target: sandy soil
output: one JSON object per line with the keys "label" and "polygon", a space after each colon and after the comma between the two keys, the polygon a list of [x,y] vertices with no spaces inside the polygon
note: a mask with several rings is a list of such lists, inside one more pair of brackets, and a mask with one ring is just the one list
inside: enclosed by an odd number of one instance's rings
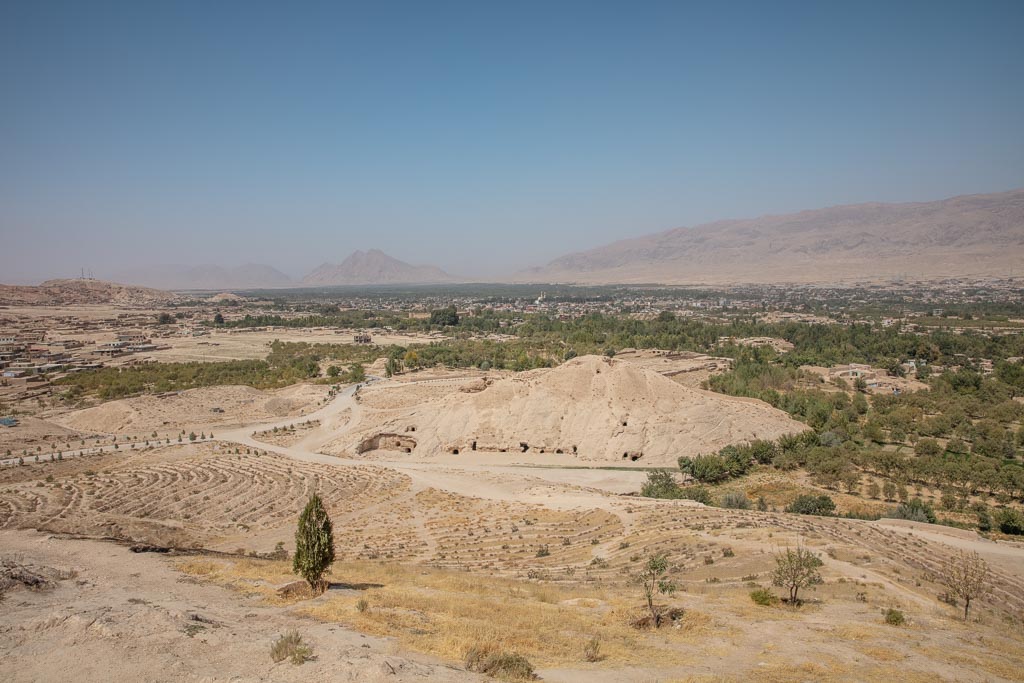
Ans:
{"label": "sandy soil", "polygon": [[[229,591],[211,580],[176,571],[167,557],[134,554],[117,544],[51,537],[59,532],[243,555],[271,552],[279,543],[292,552],[295,519],[311,492],[319,492],[333,517],[338,561],[372,563],[384,577],[396,565],[450,572],[454,582],[514,581],[505,595],[537,594],[533,610],[551,612],[547,586],[584,586],[607,594],[596,606],[555,605],[594,624],[623,618],[606,604],[637,593],[626,578],[650,553],[666,553],[681,589],[671,600],[689,615],[681,630],[635,636],[659,654],[648,661],[629,659],[627,646],[599,663],[585,663],[578,654],[544,662],[539,672],[547,681],[647,681],[695,678],[744,681],[821,680],[1024,681],[1024,636],[1016,626],[1024,617],[1024,544],[986,541],[973,533],[889,520],[877,522],[705,507],[689,501],[660,501],[621,495],[637,489],[645,474],[637,469],[579,468],[568,453],[464,450],[457,454],[429,445],[430,434],[478,432],[483,414],[494,424],[567,435],[576,420],[581,434],[600,428],[600,440],[655,434],[673,424],[690,436],[731,417],[737,426],[723,429],[728,438],[749,438],[750,425],[775,415],[756,401],[715,402],[699,410],[680,412],[709,398],[635,364],[583,358],[558,369],[487,380],[450,374],[351,387],[320,408],[305,401],[310,428],[275,444],[260,439],[262,434],[298,421],[277,415],[266,404],[287,394],[231,404],[236,427],[218,427],[216,441],[111,452],[0,468],[0,555],[77,572],[47,593],[11,589],[0,614],[0,679],[7,680],[346,680],[477,680],[413,653],[418,633],[440,628],[426,610],[427,592],[416,586],[392,594],[393,606],[365,617],[394,641],[363,637],[351,625],[356,593],[335,590],[300,607],[324,606],[320,621],[299,615],[300,605],[268,601],[266,579],[254,576]],[[806,592],[810,604],[799,610],[753,605],[749,589],[768,585],[776,551],[800,543],[821,554],[825,584]],[[991,564],[991,594],[976,604],[970,625],[957,620],[958,609],[940,602],[938,576],[944,560],[959,550],[975,550]],[[168,411],[152,396],[74,418],[115,431],[130,417],[135,428],[182,414],[197,419],[210,411],[202,393]],[[394,434],[418,441],[408,454],[388,442],[355,458],[324,453],[374,427],[417,426]],[[314,644],[317,659],[300,667],[269,661],[270,642],[287,628],[297,628]],[[883,624],[880,612],[891,607],[905,611],[910,624],[897,628]],[[467,609],[456,592],[437,601],[445,611]],[[459,667],[461,653],[444,662]]]}
{"label": "sandy soil", "polygon": [[[700,675],[726,680],[880,680],[901,672],[907,680],[1020,681],[1024,642],[1003,629],[999,609],[1024,614],[1024,548],[934,527],[718,509],[684,501],[657,501],[612,495],[602,484],[619,476],[619,471],[388,463],[374,467],[310,462],[304,457],[239,455],[206,443],[0,470],[0,547],[31,562],[75,569],[79,574],[50,593],[10,592],[0,619],[0,628],[14,636],[0,639],[5,680],[53,680],[66,677],[78,658],[89,658],[78,680],[102,680],[122,666],[139,679],[291,680],[301,672],[309,680],[329,680],[327,670],[351,680],[370,680],[388,670],[379,658],[404,666],[400,674],[432,680],[459,680],[457,672],[414,661],[396,644],[364,639],[345,627],[303,619],[290,607],[271,607],[254,591],[231,592],[175,574],[164,557],[134,554],[111,544],[53,538],[13,528],[84,533],[158,544],[197,545],[236,553],[269,552],[280,541],[291,551],[294,519],[310,490],[320,490],[334,518],[339,560],[421,564],[471,574],[477,582],[504,575],[532,584],[567,576],[618,595],[635,590],[622,578],[638,558],[658,550],[668,553],[684,589],[677,599],[703,625],[698,636],[656,638],[668,652],[648,664],[546,665],[540,671],[546,681],[661,680]],[[818,550],[824,559],[826,584],[808,593],[811,604],[799,612],[753,606],[746,594],[752,581],[764,585],[776,549],[799,542]],[[965,546],[977,550],[993,564],[995,593],[975,609],[981,620],[966,626],[955,619],[956,609],[938,603],[934,573],[944,557]],[[315,645],[318,660],[299,669],[270,663],[266,650],[276,634],[294,626]],[[901,632],[881,623],[878,610],[892,606],[906,611],[912,624]],[[353,600],[332,592],[318,601]]]}
{"label": "sandy soil", "polygon": [[244,386],[225,386],[194,389],[163,396],[150,395],[108,402],[94,407],[67,413],[53,419],[59,425],[78,432],[89,433],[146,435],[154,431],[162,436],[169,432],[247,423],[285,417],[300,417],[314,410],[318,403],[326,398],[329,390],[327,386],[302,384],[275,391],[262,391]]}
{"label": "sandy soil", "polygon": [[[74,576],[48,591],[13,590],[7,594],[0,619],[0,678],[11,683],[51,681],[229,681],[469,681],[485,679],[409,653],[397,654],[390,643],[241,598],[224,588],[187,581],[172,566],[172,560],[158,555],[131,553],[126,546],[87,540],[63,540],[44,533],[0,530],[0,546],[5,557],[17,556],[24,562],[74,570]],[[298,667],[287,661],[275,664],[268,655],[275,638],[292,629],[298,629],[314,649],[315,659]]]}
{"label": "sandy soil", "polygon": [[590,356],[573,359],[557,368],[538,370],[498,379],[441,379],[398,388],[391,384],[368,388],[360,394],[360,406],[345,434],[327,448],[329,452],[352,455],[377,450],[408,451],[429,457],[438,453],[505,452],[556,453],[571,461],[608,464],[633,463],[650,466],[673,466],[679,456],[714,451],[728,444],[804,431],[805,426],[766,404],[683,387],[660,374],[629,362]]}
{"label": "sandy soil", "polygon": [[19,416],[19,424],[15,427],[0,427],[0,454],[10,449],[17,455],[24,449],[34,452],[37,446],[47,453],[50,449],[50,444],[80,437],[81,433],[77,430],[71,429],[51,421],[28,416]]}
{"label": "sandy soil", "polygon": [[727,371],[732,365],[732,359],[688,352],[673,352],[662,350],[647,350],[625,349],[615,354],[616,360],[630,363],[659,373],[686,387],[697,389],[701,388],[706,380],[713,375]]}

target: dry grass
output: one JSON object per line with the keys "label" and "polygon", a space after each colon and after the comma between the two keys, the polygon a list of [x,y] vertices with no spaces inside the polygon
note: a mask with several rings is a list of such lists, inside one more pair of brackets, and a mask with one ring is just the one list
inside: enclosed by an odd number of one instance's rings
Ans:
{"label": "dry grass", "polygon": [[[673,644],[697,643],[713,633],[727,634],[708,615],[688,609],[678,628],[667,627],[654,632],[638,632],[627,624],[640,605],[635,588],[621,586],[614,593],[595,587],[535,582],[395,564],[360,561],[334,564],[333,576],[343,577],[347,585],[366,586],[365,590],[337,590],[300,611],[319,620],[343,623],[365,633],[396,638],[404,647],[459,662],[474,645],[485,644],[522,655],[537,666],[587,666],[586,645],[595,638],[599,640],[601,665],[678,663],[678,653],[672,650]],[[294,579],[287,562],[248,560],[192,559],[177,563],[178,570],[282,605],[298,601],[278,596],[274,587]]]}
{"label": "dry grass", "polygon": [[956,665],[961,668],[976,671],[983,671],[989,675],[1012,681],[1024,681],[1024,649],[1019,647],[1015,650],[1004,650],[1002,656],[994,657],[982,652],[971,653],[962,648],[955,650],[950,650],[935,648],[922,648],[918,651],[933,660]]}
{"label": "dry grass", "polygon": [[178,561],[175,565],[176,569],[188,575],[201,578],[246,594],[259,597],[273,605],[288,605],[312,597],[309,590],[290,591],[286,597],[276,592],[279,586],[296,581],[298,577],[292,573],[290,563],[286,562],[249,559],[242,559],[230,561],[197,557]]}

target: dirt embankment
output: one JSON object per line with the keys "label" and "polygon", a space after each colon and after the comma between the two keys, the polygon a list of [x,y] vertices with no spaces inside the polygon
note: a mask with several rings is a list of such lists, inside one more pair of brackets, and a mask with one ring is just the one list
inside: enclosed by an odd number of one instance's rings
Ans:
{"label": "dirt embankment", "polygon": [[[472,451],[557,454],[593,462],[672,466],[679,456],[714,451],[726,445],[756,439],[775,439],[783,434],[803,431],[806,426],[762,402],[738,399],[682,386],[658,373],[630,363],[589,356],[572,360],[553,370],[538,370],[500,379],[447,384],[443,383],[366,389],[361,398],[362,410],[351,436],[331,446],[337,452],[359,453],[385,445],[427,456],[440,453],[471,455]],[[395,435],[389,440],[375,438],[381,435]]]}
{"label": "dirt embankment", "polygon": [[108,402],[94,407],[72,412],[54,419],[60,425],[79,432],[113,434],[144,434],[154,431],[161,433],[172,430],[233,425],[292,416],[299,417],[316,409],[318,403],[327,396],[328,387],[302,384],[275,391],[263,391],[243,386],[227,386],[196,389],[163,395],[139,397]]}

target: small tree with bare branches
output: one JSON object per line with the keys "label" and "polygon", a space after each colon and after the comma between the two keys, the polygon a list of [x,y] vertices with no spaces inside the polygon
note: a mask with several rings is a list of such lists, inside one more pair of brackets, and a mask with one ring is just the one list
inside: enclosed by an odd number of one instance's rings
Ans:
{"label": "small tree with bare branches", "polygon": [[989,567],[977,552],[967,553],[963,551],[959,551],[956,556],[950,558],[946,563],[942,572],[941,581],[949,590],[952,595],[964,600],[964,621],[968,620],[971,602],[985,596],[989,589]]}
{"label": "small tree with bare branches", "polygon": [[787,548],[784,553],[779,553],[776,557],[776,567],[772,574],[773,585],[788,588],[789,592],[789,604],[798,605],[798,591],[802,588],[822,583],[822,578],[817,569],[823,565],[822,559],[803,546],[799,546],[795,549]]}

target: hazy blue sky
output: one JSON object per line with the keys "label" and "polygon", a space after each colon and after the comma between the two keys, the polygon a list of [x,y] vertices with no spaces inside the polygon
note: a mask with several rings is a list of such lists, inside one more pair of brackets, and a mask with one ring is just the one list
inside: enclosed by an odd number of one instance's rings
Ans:
{"label": "hazy blue sky", "polygon": [[3,1],[0,10],[0,282],[74,273],[83,265],[102,275],[119,263],[270,263],[298,276],[324,261],[339,261],[356,248],[378,247],[400,258],[477,276],[538,264],[565,252],[683,225],[852,202],[923,200],[1024,187],[1024,2],[705,2],[420,2],[312,3]]}

